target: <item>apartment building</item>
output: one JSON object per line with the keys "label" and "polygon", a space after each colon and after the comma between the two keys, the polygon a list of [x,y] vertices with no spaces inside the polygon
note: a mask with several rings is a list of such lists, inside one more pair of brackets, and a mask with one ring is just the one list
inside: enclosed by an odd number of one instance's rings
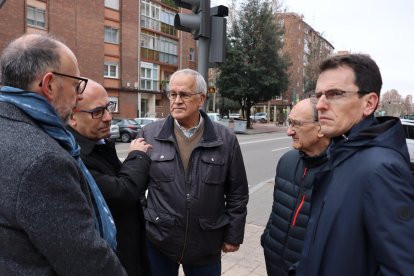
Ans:
{"label": "apartment building", "polygon": [[169,76],[178,69],[186,67],[196,68],[196,55],[197,47],[196,43],[189,34],[178,32],[174,29],[174,16],[178,9],[171,0],[152,1],[148,0],[99,0],[77,1],[49,0],[6,0],[0,11],[0,51],[13,39],[25,33],[50,33],[64,42],[73,50],[78,59],[81,75],[95,80],[104,85],[108,92],[111,101],[118,104],[113,117],[124,117],[133,118],[147,115],[161,117],[168,115],[169,111],[168,103],[165,93]]}
{"label": "apartment building", "polygon": [[293,104],[303,97],[304,93],[309,90],[314,89],[314,83],[317,77],[316,74],[319,61],[333,54],[334,46],[328,41],[317,31],[312,28],[309,24],[305,22],[304,17],[292,12],[287,13],[278,13],[275,17],[284,30],[283,41],[283,47],[282,52],[290,58],[291,64],[289,68],[289,89],[283,94],[283,98],[288,100]]}

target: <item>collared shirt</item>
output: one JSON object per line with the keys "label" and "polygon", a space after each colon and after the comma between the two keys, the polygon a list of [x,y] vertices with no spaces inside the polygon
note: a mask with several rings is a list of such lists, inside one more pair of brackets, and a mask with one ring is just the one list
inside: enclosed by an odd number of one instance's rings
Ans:
{"label": "collared shirt", "polygon": [[180,125],[176,119],[174,119],[174,120],[176,124],[183,133],[187,138],[191,138],[194,134],[199,128],[201,125],[203,121],[203,119],[201,115],[200,114],[199,119],[200,117],[198,125],[192,128],[188,129],[185,128]]}

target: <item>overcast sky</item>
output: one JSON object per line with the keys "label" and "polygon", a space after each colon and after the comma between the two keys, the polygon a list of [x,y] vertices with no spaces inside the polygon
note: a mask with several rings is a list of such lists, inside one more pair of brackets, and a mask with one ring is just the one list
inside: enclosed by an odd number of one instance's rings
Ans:
{"label": "overcast sky", "polygon": [[[370,55],[377,63],[381,70],[383,81],[382,93],[394,88],[403,96],[410,94],[414,95],[414,1],[410,0],[292,0],[283,0],[284,7],[288,11],[304,15],[304,21],[325,37],[335,47],[335,51],[346,50],[356,53],[365,53]],[[211,0],[211,5],[225,5],[231,1],[225,0]]]}

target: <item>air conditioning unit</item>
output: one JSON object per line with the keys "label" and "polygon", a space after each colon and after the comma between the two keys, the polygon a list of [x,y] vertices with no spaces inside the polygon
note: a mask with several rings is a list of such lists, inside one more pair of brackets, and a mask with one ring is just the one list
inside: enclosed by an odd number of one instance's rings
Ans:
{"label": "air conditioning unit", "polygon": [[131,85],[130,82],[127,82],[126,85],[129,89]]}

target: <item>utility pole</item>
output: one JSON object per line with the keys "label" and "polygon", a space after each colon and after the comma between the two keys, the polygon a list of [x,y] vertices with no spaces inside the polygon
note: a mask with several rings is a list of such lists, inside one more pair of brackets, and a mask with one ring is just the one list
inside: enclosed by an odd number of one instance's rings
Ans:
{"label": "utility pole", "polygon": [[[226,19],[222,17],[228,16],[228,8],[221,5],[216,7],[210,8],[210,0],[175,0],[176,5],[179,7],[192,10],[192,14],[179,13],[175,15],[174,24],[175,28],[179,30],[191,33],[195,40],[199,40],[198,63],[197,71],[202,75],[207,83],[208,81],[208,68],[224,61],[225,56],[226,28]],[[206,111],[207,103],[207,98],[202,109]]]}

